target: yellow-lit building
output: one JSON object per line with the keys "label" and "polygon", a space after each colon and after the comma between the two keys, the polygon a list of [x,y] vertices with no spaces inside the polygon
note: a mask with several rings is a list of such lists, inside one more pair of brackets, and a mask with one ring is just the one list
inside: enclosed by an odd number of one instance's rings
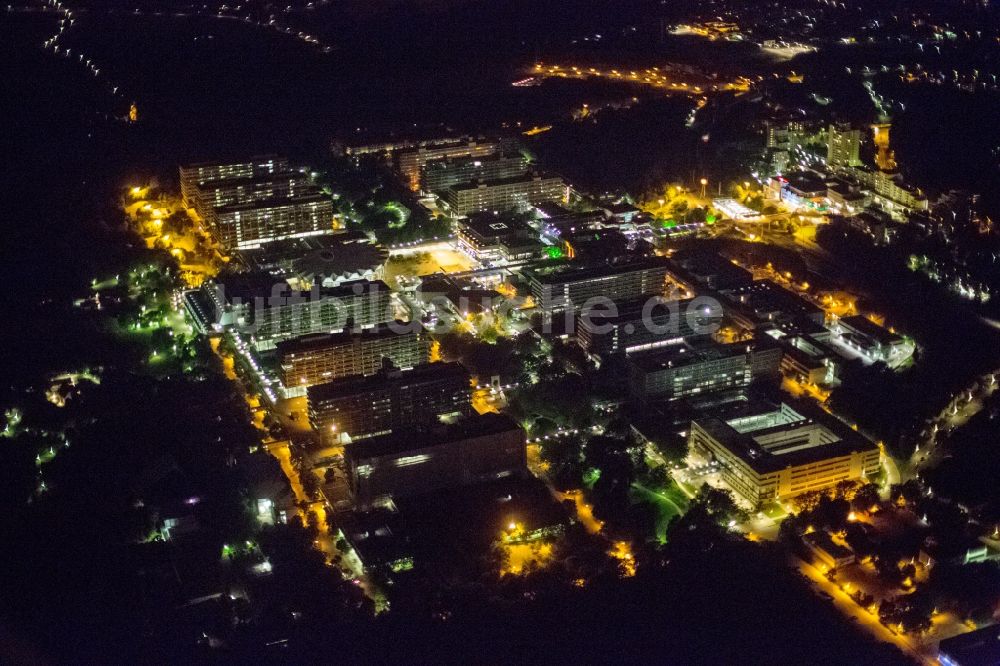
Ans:
{"label": "yellow-lit building", "polygon": [[737,493],[755,507],[771,501],[785,500],[806,492],[827,489],[842,481],[855,481],[876,476],[880,466],[880,450],[875,444],[832,416],[813,406],[803,403],[793,407],[783,403],[726,420],[712,417],[700,418],[692,422],[687,442],[693,451],[717,461],[721,466],[723,480]]}

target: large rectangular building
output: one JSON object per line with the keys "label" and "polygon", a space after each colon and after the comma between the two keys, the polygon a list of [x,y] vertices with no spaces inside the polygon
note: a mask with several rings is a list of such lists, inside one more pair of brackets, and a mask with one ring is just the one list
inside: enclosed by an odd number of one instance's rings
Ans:
{"label": "large rectangular building", "polygon": [[631,396],[642,403],[657,400],[673,400],[748,387],[757,377],[778,377],[783,352],[777,343],[766,340],[721,345],[714,343],[697,346],[682,344],[628,357],[629,385]]}
{"label": "large rectangular building", "polygon": [[179,167],[181,191],[183,202],[186,207],[195,208],[198,200],[198,189],[206,183],[222,181],[243,180],[259,178],[264,179],[290,171],[288,158],[275,155],[265,155],[252,158],[246,161],[233,163],[202,163]]}
{"label": "large rectangular building", "polygon": [[444,198],[453,213],[457,215],[466,215],[479,211],[525,211],[542,202],[565,202],[569,195],[567,184],[558,176],[531,173],[510,178],[473,182],[455,185],[445,191]]}
{"label": "large rectangular building", "polygon": [[485,181],[517,177],[526,173],[528,169],[527,160],[521,155],[510,155],[495,154],[483,156],[472,156],[429,161],[421,167],[421,189],[430,192],[442,192],[456,185],[477,181]]}
{"label": "large rectangular building", "polygon": [[598,356],[643,352],[660,347],[680,344],[684,339],[711,335],[721,324],[723,316],[722,308],[716,300],[699,298],[657,302],[647,297],[618,303],[614,312],[603,315],[598,312],[591,313],[586,317],[581,317],[577,325],[577,336],[580,346],[589,353]]}
{"label": "large rectangular building", "polygon": [[785,403],[725,421],[714,417],[699,418],[692,422],[688,438],[691,449],[718,462],[721,468],[723,480],[737,493],[756,508],[767,502],[784,500],[806,492],[827,489],[842,481],[864,480],[878,475],[880,464],[880,451],[877,446],[835,418],[810,405],[804,404],[792,407]]}
{"label": "large rectangular building", "polygon": [[290,169],[287,158],[267,156],[245,162],[225,164],[203,164],[180,167],[182,195],[185,205],[193,209],[206,224],[221,245],[229,251],[251,249],[273,241],[332,233],[334,212],[332,201],[305,175]]}
{"label": "large rectangular building", "polygon": [[301,337],[277,343],[277,352],[281,381],[288,395],[304,392],[307,387],[354,375],[372,375],[382,368],[387,359],[396,367],[405,369],[429,362],[430,341],[419,328],[402,321],[359,332],[350,331]]}
{"label": "large rectangular building", "polygon": [[556,267],[527,269],[522,272],[537,306],[546,313],[578,309],[591,299],[602,297],[615,302],[634,299],[649,295],[663,295],[670,272],[668,260],[658,257],[644,257],[613,264],[604,264],[592,266],[577,266],[570,264],[563,264]]}
{"label": "large rectangular building", "polygon": [[459,363],[432,363],[417,366],[410,370],[386,368],[373,375],[356,375],[309,387],[307,391],[309,418],[314,429],[323,435],[346,433],[354,440],[391,432],[401,427],[436,422],[441,417],[451,415],[467,416],[471,414],[471,376]]}
{"label": "large rectangular building", "polygon": [[515,421],[504,415],[488,413],[466,419],[455,424],[413,430],[374,437],[346,445],[345,456],[349,480],[357,506],[369,506],[380,500],[407,497],[450,487],[462,486],[523,473],[526,467],[526,434]]}
{"label": "large rectangular building", "polygon": [[489,213],[475,213],[457,223],[457,238],[459,248],[480,262],[508,262],[521,261],[535,258],[541,253],[543,246],[537,233],[524,222],[512,216]]}
{"label": "large rectangular building", "polygon": [[428,145],[406,150],[400,151],[397,156],[398,169],[412,190],[417,191],[421,189],[421,169],[430,162],[452,158],[477,157],[483,157],[494,154],[499,150],[499,144],[493,141],[479,142],[471,140],[434,145]]}
{"label": "large rectangular building", "polygon": [[209,209],[205,219],[216,238],[223,247],[230,250],[241,250],[257,248],[264,244],[276,241],[322,235],[332,233],[334,212],[332,200],[315,190],[310,194],[284,198],[264,199]]}
{"label": "large rectangular building", "polygon": [[198,328],[204,332],[231,330],[250,337],[257,350],[271,349],[275,342],[313,333],[329,333],[351,328],[357,329],[370,328],[394,320],[391,293],[387,285],[380,281],[360,281],[342,284],[336,287],[315,287],[310,291],[292,290],[285,281],[260,273],[230,275],[205,283],[198,292],[190,292],[184,301]]}

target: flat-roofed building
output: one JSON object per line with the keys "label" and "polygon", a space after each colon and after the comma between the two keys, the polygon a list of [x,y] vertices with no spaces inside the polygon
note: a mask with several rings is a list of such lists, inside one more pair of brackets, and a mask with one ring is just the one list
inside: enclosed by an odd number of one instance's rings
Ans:
{"label": "flat-roofed building", "polygon": [[456,185],[477,181],[485,181],[510,178],[523,175],[528,169],[527,160],[521,155],[492,154],[483,156],[454,157],[428,162],[421,167],[421,188],[428,192],[442,192]]}
{"label": "flat-roofed building", "polygon": [[794,407],[784,403],[779,406],[771,405],[763,410],[727,420],[711,417],[697,418],[692,422],[688,437],[689,447],[719,463],[723,480],[737,493],[756,508],[769,501],[788,499],[806,492],[826,489],[842,481],[853,481],[872,478],[878,474],[880,466],[880,451],[876,445],[834,417],[807,403],[796,403]]}
{"label": "flat-roofed building", "polygon": [[435,145],[424,145],[410,149],[400,151],[397,155],[397,162],[399,170],[412,190],[417,191],[421,189],[421,169],[427,164],[433,161],[452,158],[475,157],[485,157],[496,153],[499,149],[499,143],[494,141],[486,141],[464,140]]}
{"label": "flat-roofed building", "polygon": [[496,214],[491,212],[479,212],[457,222],[457,238],[459,248],[477,260],[484,262],[513,262],[535,258],[540,254],[543,246],[536,232],[525,222],[513,216]]}
{"label": "flat-roofed building", "polygon": [[224,248],[231,251],[255,248],[274,241],[332,233],[334,213],[332,201],[304,174],[290,169],[287,158],[270,155],[244,162],[224,164],[203,164],[180,167],[182,195],[185,205],[194,210]]}
{"label": "flat-roofed building", "polygon": [[560,202],[568,200],[569,188],[559,176],[532,173],[508,178],[473,182],[454,185],[445,191],[443,198],[455,215],[466,215],[479,211],[527,211],[534,205],[544,202]]}
{"label": "flat-roofed building", "polygon": [[472,484],[524,473],[526,468],[526,439],[523,429],[508,416],[490,413],[468,418],[454,424],[412,429],[369,438],[345,446],[345,459],[350,485],[357,505],[365,507],[387,498],[399,498],[426,493],[445,488]]}
{"label": "flat-roofed building", "polygon": [[658,400],[674,400],[747,387],[756,379],[764,377],[778,377],[783,350],[776,342],[767,339],[722,345],[717,343],[697,344],[684,343],[628,357],[629,386],[632,397],[642,403]]}
{"label": "flat-roofed building", "polygon": [[396,368],[407,369],[429,362],[430,341],[414,323],[396,322],[394,324],[380,325],[372,329],[305,336],[277,343],[277,353],[281,380],[287,395],[302,395],[307,387],[354,375],[370,375],[379,371],[388,359]]}
{"label": "flat-roofed building", "polygon": [[309,387],[307,392],[310,423],[316,431],[325,436],[345,433],[354,440],[394,431],[399,428],[435,422],[446,416],[469,416],[471,412],[471,376],[459,363],[432,363],[415,366],[411,371],[387,367],[372,375],[356,375]]}
{"label": "flat-roofed building", "polygon": [[617,303],[614,311],[603,313],[598,309],[579,319],[577,326],[577,338],[581,347],[589,353],[598,356],[643,352],[661,347],[680,344],[687,338],[710,336],[721,324],[723,317],[721,305],[714,299],[697,298],[669,301],[665,297],[654,301],[649,296]]}
{"label": "flat-roofed building", "polygon": [[326,196],[314,190],[313,192],[289,197],[266,199],[209,209],[204,219],[221,245],[229,250],[253,249],[270,242],[333,233],[333,202]]}
{"label": "flat-roofed building", "polygon": [[825,313],[821,308],[805,300],[798,295],[768,280],[759,280],[742,287],[722,292],[728,301],[724,305],[727,316],[743,328],[750,330],[772,327],[776,325],[788,324],[800,319],[806,320],[817,326],[822,326],[825,320]]}
{"label": "flat-roofed building", "polygon": [[258,178],[268,179],[275,175],[289,172],[290,168],[288,158],[275,155],[263,155],[245,161],[230,163],[201,163],[184,166],[179,168],[182,198],[184,205],[191,208],[195,207],[198,196],[198,188],[208,182],[242,180]]}
{"label": "flat-roofed building", "polygon": [[380,281],[360,281],[342,284],[336,287],[315,287],[309,291],[293,290],[287,282],[262,273],[243,273],[223,276],[205,283],[200,290],[186,294],[185,303],[198,329],[206,333],[231,330],[250,337],[258,351],[273,348],[275,342],[313,333],[342,331],[346,328],[370,328],[393,320],[391,293],[387,285]]}
{"label": "flat-roofed building", "polygon": [[838,318],[831,328],[839,342],[860,353],[872,361],[883,361],[891,359],[903,348],[905,341],[903,337],[888,330],[861,315]]}
{"label": "flat-roofed building", "polygon": [[545,312],[552,312],[578,309],[591,299],[602,297],[615,302],[634,299],[648,295],[663,295],[670,273],[668,260],[660,257],[644,257],[622,261],[618,263],[583,266],[564,264],[558,266],[526,269],[522,274],[538,307]]}

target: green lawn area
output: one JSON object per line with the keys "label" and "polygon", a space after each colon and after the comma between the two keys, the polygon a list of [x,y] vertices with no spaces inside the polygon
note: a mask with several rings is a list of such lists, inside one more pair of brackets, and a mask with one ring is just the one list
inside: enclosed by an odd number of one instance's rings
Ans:
{"label": "green lawn area", "polygon": [[659,491],[648,488],[639,483],[632,483],[632,497],[637,501],[647,502],[653,505],[658,511],[654,530],[656,537],[661,543],[665,541],[665,533],[670,520],[686,511],[688,504],[688,497],[672,480],[667,487]]}
{"label": "green lawn area", "polygon": [[775,502],[764,505],[762,511],[766,516],[774,520],[780,520],[786,517],[787,513],[781,505]]}

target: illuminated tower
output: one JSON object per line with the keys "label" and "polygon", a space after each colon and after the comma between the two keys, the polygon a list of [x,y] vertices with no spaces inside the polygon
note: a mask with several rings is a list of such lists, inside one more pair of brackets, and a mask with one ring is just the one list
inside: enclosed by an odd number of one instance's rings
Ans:
{"label": "illuminated tower", "polygon": [[133,123],[137,121],[138,117],[137,107],[135,103],[133,102],[130,107],[128,115],[129,122]]}
{"label": "illuminated tower", "polygon": [[887,122],[872,125],[874,141],[877,151],[875,159],[876,164],[879,169],[884,172],[895,172],[897,167],[894,154],[890,147],[890,133],[891,123]]}
{"label": "illuminated tower", "polygon": [[853,167],[861,165],[860,154],[861,130],[853,128],[846,124],[830,124],[828,131],[828,141],[827,162],[830,167],[843,166]]}

